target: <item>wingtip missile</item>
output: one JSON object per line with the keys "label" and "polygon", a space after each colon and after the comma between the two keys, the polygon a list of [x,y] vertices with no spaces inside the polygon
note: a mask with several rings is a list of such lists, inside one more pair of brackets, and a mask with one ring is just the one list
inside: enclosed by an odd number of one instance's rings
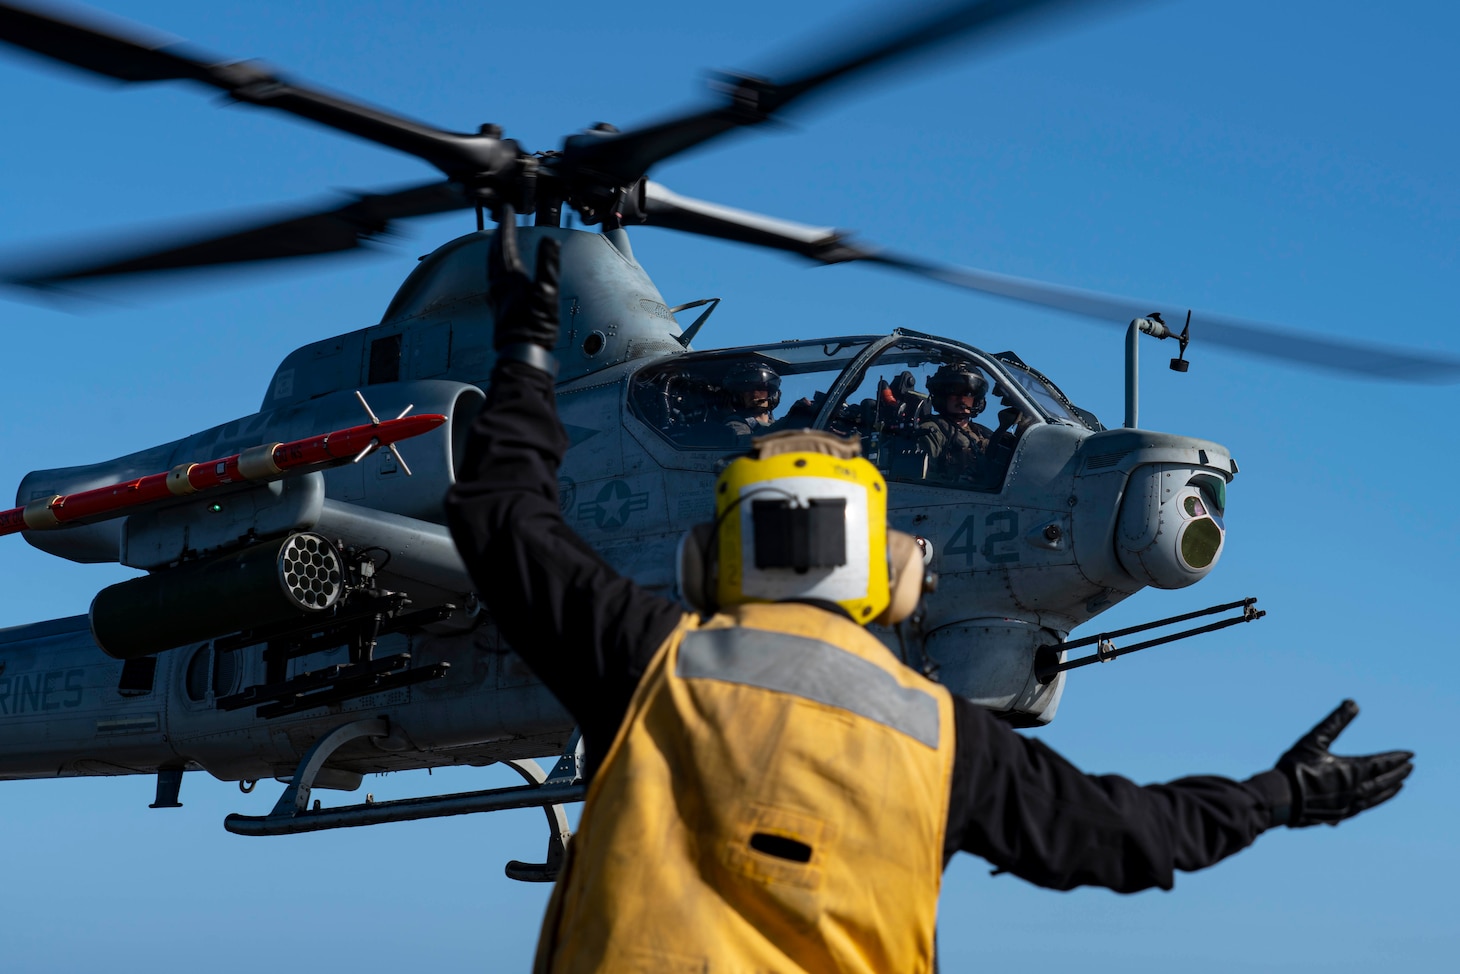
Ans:
{"label": "wingtip missile", "polygon": [[264,482],[356,461],[375,449],[426,433],[445,423],[448,417],[440,414],[423,414],[367,423],[284,443],[261,444],[228,457],[196,463],[184,463],[164,472],[71,494],[38,498],[25,505],[0,512],[0,536],[31,530],[44,530],[124,516],[143,508],[207,491],[248,482]]}

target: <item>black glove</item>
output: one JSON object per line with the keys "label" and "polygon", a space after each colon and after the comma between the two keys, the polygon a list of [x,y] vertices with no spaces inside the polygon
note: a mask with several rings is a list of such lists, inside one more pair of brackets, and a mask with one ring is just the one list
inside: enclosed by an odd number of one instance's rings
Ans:
{"label": "black glove", "polygon": [[1287,824],[1293,827],[1304,827],[1321,823],[1332,825],[1390,799],[1401,790],[1403,780],[1411,773],[1413,752],[1397,751],[1354,757],[1332,755],[1328,749],[1334,740],[1360,711],[1354,700],[1345,700],[1278,760],[1277,767],[1288,779],[1292,795],[1292,805]]}
{"label": "black glove", "polygon": [[489,289],[487,299],[495,320],[494,347],[499,351],[513,345],[529,344],[550,350],[557,344],[559,329],[559,293],[558,289],[560,248],[557,240],[546,238],[538,243],[536,278],[528,276],[522,263],[517,244],[514,209],[504,204],[498,211],[500,222],[489,251],[488,264]]}

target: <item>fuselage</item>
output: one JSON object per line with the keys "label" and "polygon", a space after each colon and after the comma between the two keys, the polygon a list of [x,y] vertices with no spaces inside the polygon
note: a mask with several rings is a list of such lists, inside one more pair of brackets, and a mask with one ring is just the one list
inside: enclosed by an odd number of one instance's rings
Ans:
{"label": "fuselage", "polygon": [[[956,341],[908,331],[694,353],[685,346],[672,315],[621,235],[523,229],[529,248],[543,232],[564,240],[563,321],[557,406],[572,443],[558,482],[562,514],[618,571],[671,598],[676,545],[684,530],[711,517],[711,486],[727,459],[743,448],[719,416],[728,371],[751,363],[783,382],[776,420],[855,436],[888,479],[891,526],[928,540],[940,585],[913,631],[879,634],[898,653],[912,640],[950,688],[1018,723],[1045,723],[1055,714],[1064,678],[1043,683],[1034,675],[1033,653],[1146,585],[1176,588],[1203,578],[1220,554],[1225,486],[1236,471],[1225,449],[1208,441],[1137,430],[1107,430],[1016,357],[991,356]],[[75,561],[113,561],[161,575],[265,539],[307,529],[379,553],[384,580],[418,607],[455,606],[447,618],[384,636],[376,653],[410,652],[413,664],[451,663],[444,677],[266,721],[249,709],[219,710],[215,700],[265,680],[261,645],[220,648],[212,637],[123,663],[98,649],[85,616],[0,630],[0,778],[204,769],[225,780],[288,775],[314,740],[354,715],[387,716],[392,735],[350,744],[329,761],[337,784],[351,788],[362,773],[555,754],[571,733],[570,720],[476,610],[470,581],[442,526],[441,504],[492,371],[492,323],[484,299],[486,234],[473,234],[440,248],[405,283],[381,324],[297,349],[276,370],[258,413],[136,454],[89,466],[33,472],[21,485],[17,502],[118,482],[199,460],[360,422],[358,389],[382,417],[410,405],[449,417],[442,427],[350,465],[238,491],[222,503],[177,505],[77,527],[25,534],[31,544]],[[979,422],[1006,421],[997,451],[965,468],[930,454],[919,431],[931,415],[927,377],[951,363],[980,372],[998,403]],[[342,648],[293,660],[291,674],[329,666]]]}

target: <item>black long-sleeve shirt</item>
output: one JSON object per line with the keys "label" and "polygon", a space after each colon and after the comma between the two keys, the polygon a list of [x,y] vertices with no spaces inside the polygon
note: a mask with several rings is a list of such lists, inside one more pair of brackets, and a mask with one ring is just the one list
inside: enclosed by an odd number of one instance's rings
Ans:
{"label": "black long-sleeve shirt", "polygon": [[[448,522],[482,597],[505,638],[580,724],[590,775],[611,745],[637,684],[656,650],[684,616],[684,608],[641,588],[612,569],[562,520],[556,474],[569,442],[557,418],[552,380],[532,367],[506,361],[495,369],[487,404],[473,426],[459,481],[447,497]],[[965,850],[1038,885],[1059,889],[1091,884],[1123,892],[1172,886],[1174,870],[1196,871],[1244,848],[1271,824],[1273,809],[1289,803],[1287,779],[1273,770],[1243,782],[1215,776],[1188,777],[1166,784],[1138,786],[1124,777],[1086,775],[1040,741],[1023,737],[979,707],[954,694],[955,753],[944,854]]]}

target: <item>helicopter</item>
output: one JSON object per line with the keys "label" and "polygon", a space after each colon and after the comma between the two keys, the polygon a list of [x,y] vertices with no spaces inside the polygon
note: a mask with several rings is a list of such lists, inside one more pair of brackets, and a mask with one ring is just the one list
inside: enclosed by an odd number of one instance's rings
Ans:
{"label": "helicopter", "polygon": [[[551,879],[562,854],[561,800],[582,793],[569,728],[484,617],[441,519],[440,506],[491,367],[485,218],[512,219],[514,204],[536,215],[525,245],[553,235],[564,247],[565,330],[557,353],[560,409],[574,446],[558,488],[564,511],[612,565],[665,593],[678,536],[709,516],[709,478],[752,439],[728,432],[727,415],[748,407],[733,398],[759,388],[761,427],[806,426],[858,438],[892,484],[890,522],[925,539],[930,567],[944,579],[911,640],[899,631],[898,644],[956,691],[1022,725],[1048,723],[1062,697],[1067,633],[1143,587],[1182,588],[1204,578],[1222,554],[1227,486],[1239,468],[1220,444],[1137,429],[1134,358],[1140,333],[1177,339],[1183,368],[1191,317],[1178,337],[1155,312],[1131,322],[1125,428],[1111,431],[1012,351],[993,355],[910,329],[696,354],[691,347],[716,302],[683,330],[656,287],[634,257],[625,226],[640,223],[789,250],[825,263],[869,260],[990,291],[995,281],[862,247],[835,231],[807,228],[685,198],[646,178],[651,165],[742,127],[760,125],[818,88],[947,33],[982,31],[1043,4],[958,4],[778,83],[742,74],[721,81],[722,103],[628,131],[600,124],[547,152],[529,152],[488,124],[473,136],[439,131],[284,79],[269,68],[119,34],[21,7],[1,6],[0,35],[9,43],[125,82],[192,81],[421,158],[446,178],[263,224],[17,275],[29,287],[354,248],[404,218],[475,209],[479,228],[425,256],[374,326],[302,346],[277,367],[257,413],[101,464],[32,471],[1,521],[45,552],[79,563],[115,562],[149,574],[101,589],[86,616],[10,630],[0,706],[9,719],[7,777],[144,773],[158,776],[154,808],[177,807],[184,772],[201,769],[227,781],[286,776],[292,783],[268,817],[230,817],[230,830],[269,835],[537,803],[552,808],[548,862],[508,867],[517,879]],[[319,813],[308,806],[314,788],[357,789],[364,773],[498,762],[519,768],[527,787]],[[323,427],[340,437],[357,405],[383,430],[364,389],[398,419],[423,403],[441,429],[409,434],[425,456],[416,475],[396,439],[379,435],[322,463],[288,471],[283,458]],[[952,375],[963,376],[975,419],[997,397],[997,427],[976,427],[986,442],[957,459],[926,442]],[[1453,363],[1332,343],[1315,336],[1298,340],[1310,361],[1374,371],[1460,372]],[[1016,282],[1004,294],[1080,310],[1078,292]],[[1202,320],[1211,338],[1242,346],[1257,329]],[[557,770],[543,777],[529,759],[562,750]],[[561,228],[564,207],[604,232]],[[785,380],[789,413],[772,425]]]}
{"label": "helicopter", "polygon": [[[974,360],[982,362],[985,358],[978,358],[977,353],[966,350],[957,351],[957,345],[937,344],[938,340],[930,337],[931,332],[924,332],[921,336],[905,331],[896,335],[890,334],[874,337],[895,339],[892,345],[877,350],[872,353],[874,357],[895,348],[894,358],[887,360],[888,370],[883,377],[890,379],[896,379],[891,365],[917,367],[916,356],[920,354],[932,362],[932,349],[937,349],[939,354],[950,355],[955,353],[973,356]],[[637,438],[641,446],[648,444],[647,448],[656,446],[667,450],[674,450],[680,443],[674,439],[674,430],[665,431],[654,426],[654,421],[650,414],[650,407],[646,405],[637,397],[631,401],[630,410],[625,420],[626,424],[636,423],[634,430],[645,436]],[[840,395],[832,388],[837,377],[827,375],[824,382],[814,383],[806,388],[807,398],[814,399],[815,392],[822,390],[813,386],[823,385],[832,392],[825,398],[832,403],[831,408],[834,410],[842,405],[845,399],[849,405],[871,397],[852,395]],[[836,342],[807,342],[798,349],[802,351],[815,351],[826,359],[834,363],[838,361],[834,355],[850,353],[850,357],[854,359],[855,353],[871,348],[871,342],[861,349],[854,343],[849,343],[845,348],[830,356],[821,351],[840,342],[839,338]],[[596,522],[603,506],[595,494],[590,498],[583,499],[575,506],[575,512],[588,523],[597,527]],[[956,527],[955,531],[943,530],[935,540],[936,557],[942,558],[951,552],[956,555],[962,555],[956,549],[960,548],[960,540],[955,537]],[[738,350],[732,353],[719,353],[719,359],[732,359],[737,355],[743,358],[748,355],[756,357],[760,361],[768,361],[774,350],[770,347],[762,346],[758,351],[746,351]],[[369,383],[364,383],[364,391],[370,399],[372,404],[383,413],[382,403],[389,407],[392,414],[401,403],[379,398],[379,389],[372,390]],[[400,455],[402,459],[410,459],[413,466],[417,468],[417,475],[421,477],[423,466],[421,460],[416,457],[411,457],[412,446],[411,442],[403,442],[400,446]],[[1006,377],[1012,374],[1005,370],[1014,367],[1008,364],[1000,365],[996,356],[987,356],[989,368],[998,370],[998,375]],[[702,389],[715,384],[708,378],[703,377],[697,378],[691,374],[687,377],[693,381],[682,384],[693,385],[697,382]],[[319,354],[320,348],[316,346],[306,346],[301,352],[313,358],[328,358]],[[695,360],[694,364],[702,365],[707,368],[715,361],[717,353],[705,353],[704,360]],[[626,402],[630,401],[626,398],[636,394],[627,390],[631,388],[632,379],[625,376],[621,381],[620,386],[625,392]],[[788,376],[793,375],[809,376],[809,369],[798,373],[792,371],[780,358],[775,363],[782,365]],[[278,394],[280,375],[276,372],[274,381],[268,384],[269,391]],[[661,382],[651,382],[647,385],[653,389],[655,395],[660,395]],[[475,244],[480,244],[480,239],[461,244],[462,251],[468,250]],[[582,348],[582,341],[592,337],[591,332],[586,335],[580,334],[576,336],[579,341],[576,347]],[[581,499],[585,488],[581,482],[574,486],[580,495],[574,501]],[[931,371],[924,363],[924,376],[919,377],[922,381],[918,384],[925,387],[926,372]],[[377,338],[368,334],[360,337],[361,342],[368,340],[372,343]],[[207,457],[224,451],[220,445],[220,450],[202,451]],[[416,349],[410,346],[402,346],[402,352],[416,353]],[[634,491],[630,490],[629,499],[626,506],[631,508],[635,502],[632,499]],[[646,554],[646,561],[658,560],[652,551]],[[587,449],[593,445],[593,439],[584,441],[583,448]],[[591,414],[597,410],[591,408],[583,408],[580,412]],[[589,478],[584,478],[594,487],[598,487],[599,483],[594,482]],[[565,412],[565,417],[572,421],[571,409]],[[713,328],[716,323],[711,319],[705,327]],[[675,378],[686,379],[686,373],[681,372]],[[680,350],[668,349],[672,354],[679,355]],[[1036,406],[1037,404],[1025,401],[1024,406]],[[423,265],[423,269],[428,269],[439,265]],[[370,459],[384,460],[384,454]],[[896,355],[902,355],[904,360],[896,361]],[[827,413],[826,423],[831,421],[831,414]],[[402,362],[406,361],[407,357],[404,353],[401,358]],[[849,386],[845,391],[854,392],[853,388]],[[605,520],[614,521],[614,517],[608,516]],[[711,467],[716,460],[711,459],[709,464]],[[655,379],[661,379],[664,377],[656,374]],[[987,517],[986,513],[981,512],[981,517]],[[633,412],[635,403],[639,408]],[[62,486],[57,486],[57,490],[63,490]],[[605,338],[619,336],[608,336],[605,332]],[[686,453],[693,453],[693,451],[680,451]],[[610,497],[604,501],[617,499]],[[358,408],[351,404],[350,409]],[[784,343],[775,343],[777,347]],[[968,542],[964,542],[962,546],[967,546]],[[387,314],[386,321],[391,320]],[[848,375],[849,380],[855,376]],[[632,513],[642,513],[642,511],[635,511]],[[374,383],[378,386],[385,383]],[[821,349],[815,349],[818,344]],[[660,439],[654,440],[655,435]],[[858,338],[857,334],[851,338]],[[824,370],[829,372],[838,370]],[[1041,425],[1055,425],[1049,423]],[[197,458],[204,459],[204,455]],[[356,469],[369,469],[361,467]],[[660,433],[666,434],[660,437]],[[785,398],[790,399],[789,395]]]}

